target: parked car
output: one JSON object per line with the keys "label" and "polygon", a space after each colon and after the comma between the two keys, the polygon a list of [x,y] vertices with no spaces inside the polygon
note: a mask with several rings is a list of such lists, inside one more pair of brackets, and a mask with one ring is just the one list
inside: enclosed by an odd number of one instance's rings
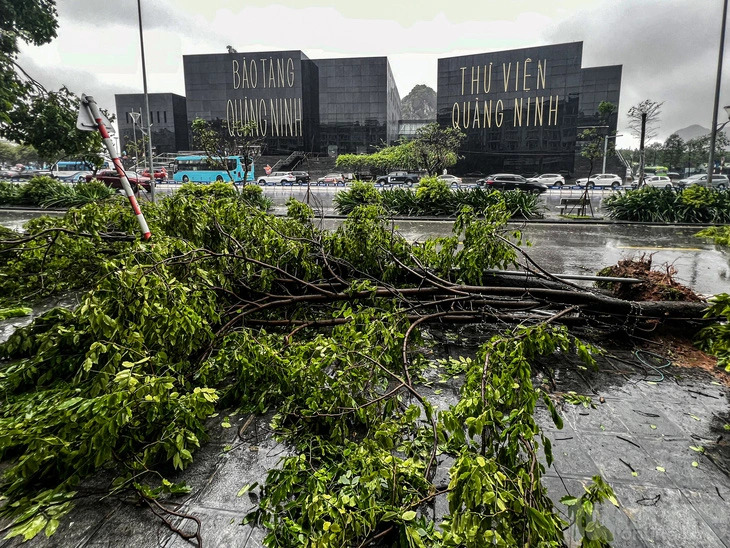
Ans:
{"label": "parked car", "polygon": [[[676,184],[681,188],[684,188],[688,186],[697,185],[705,187],[709,186],[707,181],[708,175],[706,174],[697,174],[681,180]],[[712,179],[711,188],[722,190],[729,188],[730,184],[726,175],[722,174],[713,174]]]}
{"label": "parked car", "polygon": [[302,184],[306,184],[310,182],[310,176],[307,172],[303,171],[291,171],[292,175],[296,178],[296,183]]}
{"label": "parked car", "polygon": [[677,181],[682,178],[680,174],[676,172],[668,172],[667,175],[672,181]]}
{"label": "parked car", "polygon": [[46,169],[37,169],[26,166],[22,166],[14,168],[5,171],[6,177],[12,180],[26,179],[30,179],[37,176],[51,176],[51,171]]}
{"label": "parked car", "polygon": [[457,185],[462,184],[462,179],[453,175],[449,174],[444,174],[439,176],[438,175],[438,180],[444,181],[445,182],[451,185]]}
{"label": "parked car", "polygon": [[329,173],[322,177],[318,178],[317,182],[320,184],[344,184],[345,178],[342,173]]}
{"label": "parked car", "polygon": [[624,182],[618,175],[612,174],[598,174],[590,176],[590,179],[586,178],[580,178],[575,181],[578,186],[585,186],[590,189],[596,187],[610,187],[614,189],[620,188]]}
{"label": "parked car", "polygon": [[[167,180],[168,176],[168,173],[165,167],[154,167],[154,180]],[[149,168],[147,168],[142,172],[142,176],[149,177]]]}
{"label": "parked car", "polygon": [[377,178],[376,183],[383,184],[400,184],[411,185],[418,182],[421,178],[420,174],[406,171],[396,171],[388,173],[388,174]]}
{"label": "parked car", "polygon": [[296,177],[291,172],[273,172],[269,174],[258,177],[258,185],[275,184],[291,184],[297,181]]}
{"label": "parked car", "polygon": [[548,190],[548,185],[541,182],[529,181],[520,175],[512,174],[495,174],[476,181],[477,185],[500,190],[520,190],[533,193],[542,193]]}
{"label": "parked car", "polygon": [[4,180],[16,178],[18,177],[19,171],[14,169],[0,169],[0,180]]}
{"label": "parked car", "polygon": [[[103,170],[94,175],[90,174],[86,176],[86,181],[97,180],[104,183],[111,188],[118,189],[123,189],[121,179],[116,171],[117,170]],[[149,192],[151,189],[150,178],[146,177],[139,173],[131,171],[127,171],[126,174],[133,191],[138,192],[140,186]]]}
{"label": "parked car", "polygon": [[640,186],[650,186],[660,188],[674,188],[671,179],[667,176],[652,175],[644,178],[644,183]]}
{"label": "parked car", "polygon": [[565,184],[565,179],[562,175],[555,173],[546,173],[532,178],[528,178],[527,181],[532,182],[537,182],[547,184],[548,186],[561,187]]}
{"label": "parked car", "polygon": [[87,177],[94,173],[90,171],[79,171],[69,175],[61,177],[58,177],[58,180],[65,182],[83,182],[87,181]]}

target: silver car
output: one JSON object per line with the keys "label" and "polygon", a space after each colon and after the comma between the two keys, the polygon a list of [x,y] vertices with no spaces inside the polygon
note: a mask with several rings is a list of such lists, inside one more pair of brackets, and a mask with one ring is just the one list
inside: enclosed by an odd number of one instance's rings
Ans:
{"label": "silver car", "polygon": [[563,176],[559,174],[551,173],[546,173],[532,178],[528,178],[527,181],[530,182],[543,183],[549,186],[561,187],[565,184],[565,180]]}
{"label": "silver car", "polygon": [[579,186],[585,186],[590,189],[596,187],[610,187],[614,189],[617,189],[621,187],[623,183],[622,179],[618,175],[612,174],[599,174],[590,176],[590,179],[586,178],[581,178],[576,180],[576,184]]}
{"label": "silver car", "polygon": [[453,175],[449,174],[438,175],[438,180],[443,181],[451,185],[457,185],[462,184],[462,179]]}
{"label": "silver car", "polygon": [[[681,180],[677,183],[680,188],[684,188],[688,186],[697,185],[705,187],[708,187],[707,174],[697,174]],[[730,186],[727,175],[722,174],[713,174],[712,179],[711,188],[722,190],[726,189]]]}
{"label": "silver car", "polygon": [[662,176],[654,175],[652,176],[648,176],[644,178],[644,182],[642,186],[650,186],[660,188],[667,188],[671,189],[673,186],[671,179],[667,176]]}

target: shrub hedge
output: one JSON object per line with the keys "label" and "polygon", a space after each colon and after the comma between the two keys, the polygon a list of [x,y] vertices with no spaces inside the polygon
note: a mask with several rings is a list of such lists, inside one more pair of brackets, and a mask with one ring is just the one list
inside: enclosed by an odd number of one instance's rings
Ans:
{"label": "shrub hedge", "polygon": [[648,187],[613,194],[605,200],[603,206],[611,218],[628,221],[674,223],[717,223],[721,224],[730,222],[730,192],[709,189],[698,186],[691,186],[687,189],[678,191]]}
{"label": "shrub hedge", "polygon": [[516,190],[503,192],[479,188],[469,189],[451,189],[448,184],[433,177],[421,179],[417,189],[403,188],[396,188],[378,191],[372,183],[357,181],[347,190],[340,192],[334,197],[335,209],[340,214],[349,214],[355,207],[365,204],[381,204],[392,214],[408,216],[456,216],[463,206],[470,206],[476,211],[482,211],[503,199],[512,218],[528,218],[540,215],[539,196]]}

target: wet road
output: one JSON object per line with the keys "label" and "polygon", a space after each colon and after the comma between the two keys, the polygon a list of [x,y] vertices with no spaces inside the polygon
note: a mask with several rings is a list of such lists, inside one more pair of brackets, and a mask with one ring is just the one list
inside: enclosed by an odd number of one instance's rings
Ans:
{"label": "wet road", "polygon": [[[558,222],[554,223],[527,223],[523,225],[514,224],[515,229],[522,227],[525,236],[533,245],[523,249],[546,270],[556,274],[594,274],[604,267],[616,264],[619,260],[644,255],[651,256],[655,268],[665,264],[673,266],[677,271],[675,279],[702,294],[715,294],[730,291],[730,265],[728,252],[714,245],[711,241],[693,236],[701,229],[693,227],[680,227],[660,225],[596,224]],[[452,222],[396,221],[402,234],[410,240],[417,241],[430,237],[449,235],[452,227]]]}
{"label": "wet road", "polygon": [[[709,241],[693,236],[700,228],[663,225],[598,224],[557,221],[557,206],[562,198],[579,197],[582,191],[571,189],[552,189],[541,196],[546,217],[556,219],[555,223],[528,223],[524,225],[524,233],[533,246],[525,250],[548,271],[558,274],[594,274],[603,267],[616,264],[620,259],[651,255],[654,266],[671,265],[677,270],[676,279],[703,295],[730,291],[730,268],[727,251],[717,247]],[[333,214],[333,199],[336,193],[342,191],[343,187],[324,187],[312,186],[308,195],[306,187],[272,186],[264,188],[264,193],[274,201],[274,211],[278,214],[286,213],[285,203],[291,197],[310,203],[320,213]],[[428,237],[450,235],[453,221],[420,221],[400,220],[395,223],[404,235],[412,241],[420,241]],[[17,229],[30,218],[40,215],[40,212],[11,212],[0,210],[0,224]],[[600,217],[602,200],[614,191],[608,190],[595,190],[590,193],[595,214]],[[172,193],[179,185],[157,185],[161,194]],[[333,229],[341,221],[333,219],[324,219],[323,227]]]}

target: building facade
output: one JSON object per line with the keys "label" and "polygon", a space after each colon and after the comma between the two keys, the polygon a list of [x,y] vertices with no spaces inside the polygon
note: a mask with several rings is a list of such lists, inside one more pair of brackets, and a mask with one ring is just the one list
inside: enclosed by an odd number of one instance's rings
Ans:
{"label": "building facade", "polygon": [[400,97],[387,57],[367,57],[363,58],[340,58],[314,60],[318,69],[319,103],[319,151],[334,155],[341,153],[373,153],[375,147],[394,142],[398,136],[398,123],[401,115]]}
{"label": "building facade", "polygon": [[580,162],[580,144],[577,138],[584,128],[597,127],[597,131],[615,134],[617,119],[616,115],[603,119],[598,115],[598,106],[603,101],[611,102],[618,110],[622,67],[612,66],[582,69],[582,42],[562,44],[438,59],[437,119],[442,126],[459,128],[467,134],[460,153],[463,158],[455,171],[490,173],[507,172],[524,174],[554,172],[573,174]]}
{"label": "building facade", "polygon": [[400,98],[386,57],[310,60],[301,50],[257,53],[235,53],[183,56],[188,125],[196,118],[223,122],[223,126],[234,133],[250,122],[254,123],[254,135],[261,139],[266,154],[288,154],[296,151],[319,154],[332,154],[365,152],[385,142],[392,142],[397,136],[397,125],[400,114]]}
{"label": "building facade", "polygon": [[[189,149],[186,98],[177,94],[167,93],[148,93],[150,109],[149,118],[151,120],[153,153],[158,154],[175,152]],[[135,156],[133,142],[139,149],[139,156],[143,156],[144,143],[143,138],[147,131],[148,117],[143,114],[145,102],[144,94],[116,94],[115,98],[120,144],[123,155]],[[134,113],[138,114],[136,122]]]}
{"label": "building facade", "polygon": [[[387,57],[340,58],[311,60],[301,50],[247,53],[232,52],[219,54],[189,55],[183,57],[186,97],[170,94],[150,94],[153,144],[158,153],[195,148],[189,128],[196,118],[207,120],[233,135],[242,135],[248,123],[266,156],[300,155],[331,156],[346,153],[369,153],[386,144],[414,137],[416,129],[429,121],[401,121],[401,100]],[[492,173],[505,172],[525,174],[555,172],[578,176],[589,169],[581,153],[580,132],[593,126],[600,134],[615,135],[617,116],[599,117],[599,104],[609,101],[618,111],[622,71],[622,66],[582,68],[582,42],[569,43],[438,59],[437,120],[442,126],[460,128],[466,135],[454,173]],[[142,112],[143,94],[117,95],[117,112],[123,147],[142,132],[130,118],[132,112]],[[606,169],[620,174],[622,168],[614,156]]]}

